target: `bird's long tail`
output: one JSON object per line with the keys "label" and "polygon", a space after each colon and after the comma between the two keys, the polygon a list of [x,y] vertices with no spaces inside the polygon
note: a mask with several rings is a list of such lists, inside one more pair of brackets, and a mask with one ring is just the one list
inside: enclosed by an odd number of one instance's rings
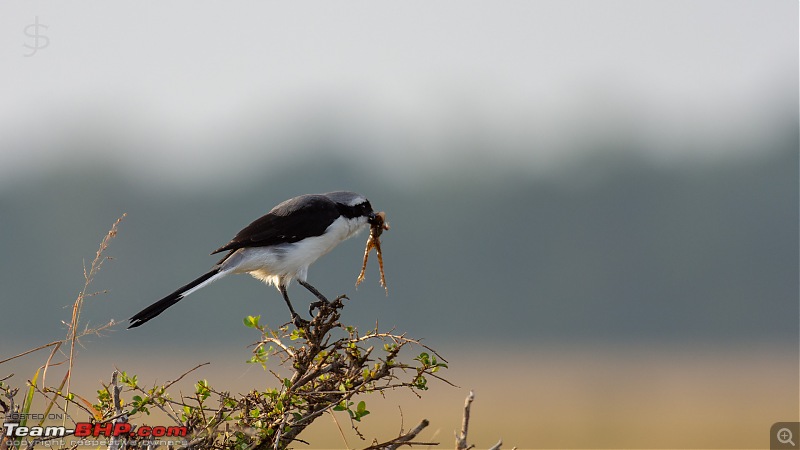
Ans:
{"label": "bird's long tail", "polygon": [[228,274],[228,271],[224,271],[217,267],[207,273],[201,276],[158,301],[152,304],[129,319],[130,323],[129,329],[137,327],[154,318],[179,301],[193,292]]}

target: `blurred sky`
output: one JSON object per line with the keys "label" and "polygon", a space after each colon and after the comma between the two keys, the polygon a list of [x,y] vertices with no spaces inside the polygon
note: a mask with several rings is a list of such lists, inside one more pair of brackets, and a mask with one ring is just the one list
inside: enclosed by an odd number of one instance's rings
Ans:
{"label": "blurred sky", "polygon": [[[492,163],[522,167],[533,173],[547,173],[588,151],[597,152],[596,141],[638,140],[637,151],[654,160],[675,163],[758,152],[763,143],[793,124],[797,102],[797,3],[788,1],[636,1],[383,2],[327,3],[240,2],[234,3],[176,1],[142,6],[136,2],[83,1],[80,8],[58,2],[4,2],[0,7],[0,99],[0,189],[7,189],[17,180],[71,166],[104,163],[118,165],[136,183],[224,186],[247,182],[247,175],[263,175],[305,151],[285,145],[300,138],[344,141],[336,153],[382,168],[386,179],[408,184],[446,165],[463,164],[472,157],[457,141],[493,141]],[[34,40],[24,32],[37,16],[50,45],[31,57],[24,57]],[[213,177],[235,161],[238,176]]]}

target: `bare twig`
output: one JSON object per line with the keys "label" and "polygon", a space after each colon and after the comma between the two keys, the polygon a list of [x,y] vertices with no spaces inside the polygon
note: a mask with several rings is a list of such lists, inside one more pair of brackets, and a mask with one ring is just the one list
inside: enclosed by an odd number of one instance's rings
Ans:
{"label": "bare twig", "polygon": [[490,449],[488,450],[500,450],[501,448],[502,443],[502,439],[500,439],[494,446],[490,447]]}
{"label": "bare twig", "polygon": [[331,409],[326,410],[329,412],[338,430],[346,448],[349,449],[350,447],[348,443],[345,435],[341,426],[336,418],[336,416]]}
{"label": "bare twig", "polygon": [[280,341],[279,339],[271,337],[266,337],[266,335],[263,339],[263,342],[269,342],[273,343],[278,346],[287,354],[290,359],[295,358],[295,354],[294,351]]}
{"label": "bare twig", "polygon": [[211,364],[210,362],[206,362],[197,365],[193,368],[185,372],[173,381],[169,382],[164,386],[164,390],[168,389],[170,387],[185,377],[185,376],[201,367]]}
{"label": "bare twig", "polygon": [[28,350],[4,360],[0,360],[0,364],[7,362],[26,355],[55,345],[60,345],[63,341],[59,340]]}
{"label": "bare twig", "polygon": [[[461,431],[455,433],[456,437],[456,450],[469,450],[475,447],[474,445],[469,445],[467,442],[467,438],[469,425],[471,405],[474,400],[474,393],[471,389],[465,400],[464,407]],[[502,438],[496,444],[488,450],[500,450],[502,443]]]}
{"label": "bare twig", "polygon": [[434,349],[422,343],[421,340],[409,338],[405,336],[405,334],[398,335],[392,334],[392,331],[386,332],[379,332],[375,331],[366,334],[363,336],[354,338],[353,341],[358,342],[364,341],[376,338],[386,338],[394,340],[395,343],[406,342],[422,347],[430,352],[446,363],[449,362]]}
{"label": "bare twig", "polygon": [[473,446],[468,446],[467,439],[471,405],[474,399],[474,392],[471,389],[465,400],[461,431],[456,434],[456,450],[467,450]]}
{"label": "bare twig", "polygon": [[400,447],[406,445],[420,445],[429,446],[438,445],[438,443],[424,442],[413,442],[412,440],[425,428],[429,425],[429,421],[427,419],[423,419],[416,427],[405,434],[384,443],[379,444],[375,444],[365,448],[364,450],[395,450]]}

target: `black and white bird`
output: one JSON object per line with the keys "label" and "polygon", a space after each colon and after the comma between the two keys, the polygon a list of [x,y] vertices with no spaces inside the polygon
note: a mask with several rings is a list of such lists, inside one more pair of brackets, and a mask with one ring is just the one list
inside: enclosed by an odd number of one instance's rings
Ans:
{"label": "black and white bird", "polygon": [[327,302],[326,298],[315,288],[306,281],[309,266],[342,242],[368,227],[377,219],[368,200],[362,195],[352,192],[339,191],[322,194],[303,195],[284,201],[240,231],[230,242],[211,253],[228,252],[211,270],[131,317],[129,328],[137,327],[152,319],[188,295],[229,274],[248,273],[254,277],[277,287],[289,308],[294,324],[299,325],[305,322],[294,310],[287,294],[287,288],[294,279],[318,298],[320,302]]}

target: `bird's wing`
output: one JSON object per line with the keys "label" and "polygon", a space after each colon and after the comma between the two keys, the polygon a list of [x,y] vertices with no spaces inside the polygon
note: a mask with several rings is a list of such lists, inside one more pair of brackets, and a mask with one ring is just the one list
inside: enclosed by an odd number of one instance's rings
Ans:
{"label": "bird's wing", "polygon": [[309,237],[322,235],[329,225],[339,217],[339,212],[335,202],[321,195],[305,195],[290,199],[278,205],[265,215],[257,219],[238,233],[230,242],[216,250],[211,254],[247,247],[257,247],[296,242]]}

